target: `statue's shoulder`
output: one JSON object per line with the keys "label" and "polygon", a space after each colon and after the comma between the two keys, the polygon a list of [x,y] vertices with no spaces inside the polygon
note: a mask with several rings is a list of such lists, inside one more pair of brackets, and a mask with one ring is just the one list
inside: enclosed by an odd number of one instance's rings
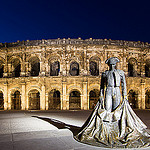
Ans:
{"label": "statue's shoulder", "polygon": [[122,70],[117,69],[117,71],[120,75],[124,75],[124,71]]}

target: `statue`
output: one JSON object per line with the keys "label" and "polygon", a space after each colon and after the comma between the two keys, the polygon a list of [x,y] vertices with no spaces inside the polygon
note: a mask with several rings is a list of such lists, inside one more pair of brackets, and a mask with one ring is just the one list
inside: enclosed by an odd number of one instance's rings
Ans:
{"label": "statue", "polygon": [[[109,70],[106,71],[102,73],[101,82],[100,95],[100,99],[91,114],[78,133],[74,138],[79,141],[84,143],[102,147],[127,148],[135,148],[146,147],[150,146],[150,135],[146,130],[146,126],[134,112],[129,104],[127,99],[126,84],[124,72],[115,68],[117,62],[118,64],[119,60],[117,57],[112,57],[108,59],[107,59],[105,63],[109,65]],[[121,83],[122,95],[120,92],[120,82]],[[122,101],[121,98],[121,94],[122,96]]]}

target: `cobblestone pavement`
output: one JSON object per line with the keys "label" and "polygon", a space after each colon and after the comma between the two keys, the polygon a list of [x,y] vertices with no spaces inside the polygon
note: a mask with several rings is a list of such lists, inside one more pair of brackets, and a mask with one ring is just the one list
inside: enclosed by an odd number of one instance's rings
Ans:
{"label": "cobblestone pavement", "polygon": [[[99,150],[97,149],[105,150],[109,148],[103,148],[92,146],[77,142],[73,137],[73,132],[74,134],[75,129],[79,129],[83,124],[91,112],[92,111],[0,111],[0,150]],[[135,110],[136,113],[148,127],[149,132],[150,130],[150,110]],[[38,117],[36,116],[43,118],[43,119],[36,118]],[[45,119],[48,117],[49,121]]]}

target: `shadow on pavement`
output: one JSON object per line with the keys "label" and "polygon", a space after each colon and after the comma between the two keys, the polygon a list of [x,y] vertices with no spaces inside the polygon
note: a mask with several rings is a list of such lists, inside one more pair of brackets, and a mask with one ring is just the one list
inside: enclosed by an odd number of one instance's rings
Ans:
{"label": "shadow on pavement", "polygon": [[45,121],[46,121],[53,125],[59,129],[68,129],[72,132],[74,136],[79,132],[80,128],[80,127],[75,126],[67,124],[65,124],[65,123],[55,119],[42,117],[36,116],[31,116]]}

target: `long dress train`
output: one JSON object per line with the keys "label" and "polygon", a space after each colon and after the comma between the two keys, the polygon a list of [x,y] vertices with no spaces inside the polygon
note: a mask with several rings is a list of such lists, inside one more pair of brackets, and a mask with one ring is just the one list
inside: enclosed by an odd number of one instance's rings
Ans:
{"label": "long dress train", "polygon": [[100,102],[98,102],[91,114],[79,132],[74,138],[79,141],[85,143],[93,145],[102,147],[131,148],[135,148],[146,147],[150,146],[150,135],[146,130],[146,126],[134,112],[130,106],[127,100],[123,100],[122,104],[119,105],[117,109],[112,112],[108,112],[104,109],[102,109]]}

